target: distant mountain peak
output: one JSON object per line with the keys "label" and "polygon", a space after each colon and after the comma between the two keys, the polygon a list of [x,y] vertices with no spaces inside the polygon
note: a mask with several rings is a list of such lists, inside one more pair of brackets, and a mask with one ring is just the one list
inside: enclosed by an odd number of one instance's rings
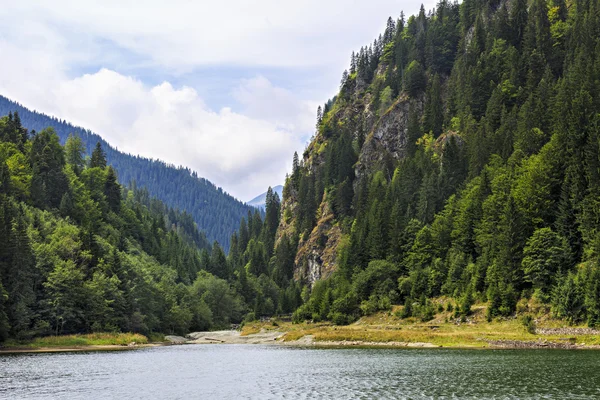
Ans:
{"label": "distant mountain peak", "polygon": [[[260,209],[264,209],[266,205],[266,196],[267,192],[265,190],[265,192],[257,196],[251,200],[247,202],[246,203],[246,204]],[[283,187],[282,185],[279,185],[272,187],[272,190],[278,194],[280,198],[282,197]]]}

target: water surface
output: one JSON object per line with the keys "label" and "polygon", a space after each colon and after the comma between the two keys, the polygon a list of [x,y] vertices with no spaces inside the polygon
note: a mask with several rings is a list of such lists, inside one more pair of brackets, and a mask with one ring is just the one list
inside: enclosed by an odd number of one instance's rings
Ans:
{"label": "water surface", "polygon": [[0,355],[0,398],[5,399],[255,399],[433,399],[456,398],[499,399],[577,399],[600,398],[600,353],[592,351],[534,350],[458,350],[436,349],[306,349],[275,346],[241,345],[186,345],[143,349],[134,351]]}

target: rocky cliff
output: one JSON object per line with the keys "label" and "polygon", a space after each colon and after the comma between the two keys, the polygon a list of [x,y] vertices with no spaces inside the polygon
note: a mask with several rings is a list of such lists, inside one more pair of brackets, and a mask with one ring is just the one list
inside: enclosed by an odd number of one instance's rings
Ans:
{"label": "rocky cliff", "polygon": [[[353,144],[359,158],[354,167],[356,178],[352,189],[356,191],[358,182],[373,170],[380,167],[387,162],[395,162],[407,156],[409,121],[409,113],[414,112],[421,117],[424,106],[424,94],[411,99],[407,94],[403,94],[386,109],[374,110],[372,88],[366,85],[357,78],[348,83],[343,99],[337,98],[333,106],[322,118],[335,121],[338,126],[349,127],[354,140]],[[327,193],[324,193],[317,211],[316,225],[307,237],[300,237],[295,262],[294,279],[308,283],[311,287],[316,280],[329,277],[338,267],[337,253],[338,247],[344,237],[339,221],[336,221],[327,197]],[[277,242],[285,232],[290,238],[295,232],[295,221],[298,215],[297,192],[287,181],[282,200],[282,216],[276,239]],[[304,153],[302,162],[314,175],[325,161],[325,149],[331,144],[326,132],[318,131]],[[384,73],[381,67],[377,73]]]}

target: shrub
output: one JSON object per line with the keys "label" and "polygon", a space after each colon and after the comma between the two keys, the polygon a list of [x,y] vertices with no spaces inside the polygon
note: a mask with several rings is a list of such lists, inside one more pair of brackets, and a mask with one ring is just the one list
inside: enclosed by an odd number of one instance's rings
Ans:
{"label": "shrub", "polygon": [[243,320],[243,323],[246,323],[256,321],[256,316],[254,312],[251,312],[247,313]]}
{"label": "shrub", "polygon": [[419,312],[420,318],[422,322],[426,322],[431,320],[433,319],[435,315],[435,311],[433,305],[429,302],[426,303],[426,304],[419,307]]}
{"label": "shrub", "polygon": [[521,321],[527,332],[531,334],[535,334],[536,332],[536,325],[534,320],[532,316],[530,315],[524,315],[521,320]]}
{"label": "shrub", "polygon": [[405,302],[404,308],[401,311],[399,315],[400,319],[404,319],[412,316],[413,314],[412,300],[408,297]]}
{"label": "shrub", "polygon": [[351,323],[355,320],[352,316],[338,312],[336,312],[330,314],[329,319],[336,325],[347,325]]}
{"label": "shrub", "polygon": [[295,323],[301,323],[307,320],[311,320],[312,314],[306,305],[303,305],[295,311],[292,315],[292,322]]}

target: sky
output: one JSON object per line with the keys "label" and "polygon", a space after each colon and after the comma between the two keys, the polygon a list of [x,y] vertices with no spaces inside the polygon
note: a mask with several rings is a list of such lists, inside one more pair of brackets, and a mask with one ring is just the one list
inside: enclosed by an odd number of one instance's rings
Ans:
{"label": "sky", "polygon": [[[399,1],[306,0],[302,1],[266,0],[193,1],[189,0],[151,1],[108,0],[98,1],[16,1],[0,8],[0,94],[31,108],[92,130],[122,151],[189,167],[239,199],[246,201],[265,191],[267,187],[282,184],[291,167],[293,152],[301,154],[315,129],[316,108],[336,94],[343,70],[348,68],[351,53],[370,43],[384,30],[387,17],[397,18],[403,9],[407,16],[417,13],[421,2],[413,0]],[[425,3],[426,10],[433,8],[434,2]]]}

